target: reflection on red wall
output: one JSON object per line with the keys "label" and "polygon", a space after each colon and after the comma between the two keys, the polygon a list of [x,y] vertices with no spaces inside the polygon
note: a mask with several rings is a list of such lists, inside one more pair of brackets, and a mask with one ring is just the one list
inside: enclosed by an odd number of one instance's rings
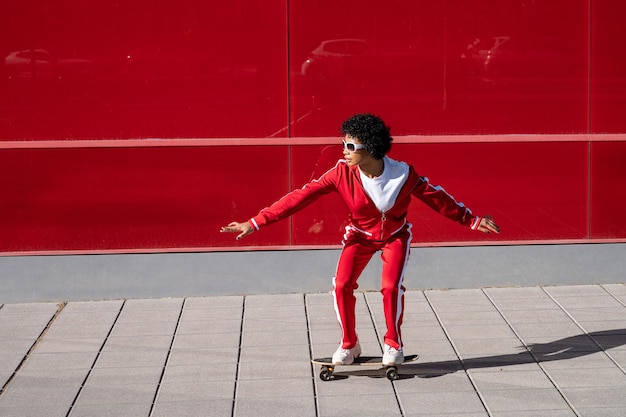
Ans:
{"label": "reflection on red wall", "polygon": [[3,59],[0,83],[0,139],[61,139],[229,137],[285,136],[287,121],[286,13],[284,1],[251,0],[218,2],[193,0],[120,2],[71,0],[63,2],[44,0],[2,1],[0,8],[0,55]]}
{"label": "reflection on red wall", "polygon": [[[232,245],[232,236],[216,233],[225,220],[251,216],[262,202],[278,198],[288,187],[288,150],[284,147],[250,147],[243,153],[232,147],[219,148],[215,147],[198,148],[192,147],[29,149],[5,149],[0,151],[0,167],[14,176],[0,176],[1,199],[0,216],[0,252],[58,250],[86,250],[215,247]],[[289,241],[288,221],[271,228],[271,233],[253,235],[245,242],[250,245],[286,245]],[[275,161],[271,164],[263,164],[264,160]]]}
{"label": "reflection on red wall", "polygon": [[588,101],[589,23],[590,11],[589,0],[525,1],[504,2],[499,0],[447,1],[360,2],[358,9],[354,3],[321,0],[314,2],[294,2],[291,8],[290,50],[292,79],[292,121],[298,120],[292,131],[295,136],[333,134],[336,124],[351,113],[367,111],[386,115],[396,134],[585,133],[588,127]]}
{"label": "reflection on red wall", "polygon": [[618,0],[593,1],[592,18],[592,52],[590,62],[591,73],[590,98],[590,124],[589,131],[593,133],[621,133],[626,132],[626,120],[624,116],[626,107],[626,55],[618,51],[623,51],[623,43],[626,38],[626,26],[623,18],[626,11],[626,3]]}
{"label": "reflection on red wall", "polygon": [[591,205],[590,226],[591,236],[609,238],[624,238],[626,234],[626,222],[623,215],[626,199],[626,150],[626,142],[592,143],[591,150],[591,165],[593,174],[591,178]]}
{"label": "reflection on red wall", "polygon": [[[582,239],[587,237],[587,142],[513,142],[509,143],[447,143],[425,144],[395,144],[389,156],[411,163],[419,174],[428,177],[433,184],[442,186],[459,201],[480,215],[493,215],[506,233],[489,237],[462,227],[444,218],[417,200],[411,205],[408,218],[413,224],[414,243],[469,241]],[[346,224],[347,212],[341,201],[334,197],[325,198],[294,216],[293,225],[294,243],[299,244],[336,244]],[[294,159],[300,162],[294,166],[294,185],[301,184],[324,173],[316,164],[324,160],[324,168],[329,166],[328,148],[321,148],[316,152],[308,147],[296,147],[293,151]],[[339,147],[333,147],[335,160],[339,154]],[[321,158],[317,161],[310,156],[318,152]]]}
{"label": "reflection on red wall", "polygon": [[263,137],[335,136],[339,122],[352,113],[366,111],[383,115],[397,134],[617,133],[625,131],[623,111],[626,106],[626,59],[621,51],[626,32],[621,18],[626,10],[622,0],[553,0],[521,1],[479,0],[343,1],[235,0],[222,3],[200,0],[118,2],[70,0],[59,3],[49,0],[7,0],[0,5],[0,140]]}

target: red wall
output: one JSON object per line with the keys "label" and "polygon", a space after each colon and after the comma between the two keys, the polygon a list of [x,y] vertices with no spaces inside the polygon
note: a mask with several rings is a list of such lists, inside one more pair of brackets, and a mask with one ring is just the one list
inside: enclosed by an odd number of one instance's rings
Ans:
{"label": "red wall", "polygon": [[337,245],[345,216],[336,197],[329,197],[284,222],[239,243],[215,231],[232,219],[242,220],[329,167],[340,156],[338,132],[341,121],[354,112],[379,113],[390,125],[397,142],[390,156],[410,162],[476,212],[494,214],[505,232],[496,238],[470,233],[414,204],[410,214],[418,243],[562,241],[626,239],[626,221],[619,214],[626,201],[626,117],[626,76],[624,4],[621,0],[548,0],[503,2],[498,0],[330,1],[245,0],[224,2],[189,0],[143,2],[8,0],[0,3],[0,162],[0,252],[135,250],[327,245]]}

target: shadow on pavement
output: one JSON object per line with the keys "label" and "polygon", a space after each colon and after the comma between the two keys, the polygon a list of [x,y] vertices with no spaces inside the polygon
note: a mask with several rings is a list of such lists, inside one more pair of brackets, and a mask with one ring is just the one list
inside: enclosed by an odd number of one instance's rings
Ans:
{"label": "shadow on pavement", "polygon": [[522,347],[519,353],[472,358],[457,360],[410,364],[403,366],[402,371],[404,378],[416,376],[423,378],[436,377],[464,370],[498,367],[503,367],[531,363],[539,363],[572,359],[588,355],[621,346],[626,344],[626,329],[615,329],[578,335],[557,340],[552,342],[531,344],[528,348]]}

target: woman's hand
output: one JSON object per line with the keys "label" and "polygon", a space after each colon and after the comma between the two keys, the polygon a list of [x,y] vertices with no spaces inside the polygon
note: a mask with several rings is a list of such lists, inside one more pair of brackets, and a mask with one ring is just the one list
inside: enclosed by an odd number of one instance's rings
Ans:
{"label": "woman's hand", "polygon": [[480,231],[489,234],[492,232],[500,234],[500,229],[498,225],[494,222],[492,217],[488,216],[484,216],[481,220],[477,228]]}
{"label": "woman's hand", "polygon": [[225,226],[220,229],[220,233],[240,233],[236,237],[237,240],[239,240],[255,231],[254,227],[248,222],[238,223],[240,222],[232,222],[226,226]]}

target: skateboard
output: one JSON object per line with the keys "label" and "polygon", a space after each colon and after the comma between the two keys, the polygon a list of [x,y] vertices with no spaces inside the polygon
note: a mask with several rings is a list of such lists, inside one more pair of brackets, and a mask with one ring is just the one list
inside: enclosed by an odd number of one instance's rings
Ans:
{"label": "skateboard", "polygon": [[[336,367],[341,366],[381,366],[384,371],[386,376],[391,382],[399,379],[398,368],[399,365],[388,365],[390,366],[383,365],[381,357],[367,356],[361,356],[356,358],[353,363],[348,365],[338,364],[334,364],[331,357],[317,358],[312,360],[313,364],[321,365],[319,376],[322,381],[329,381],[334,379],[334,371]],[[419,358],[419,355],[409,355],[404,358],[404,363],[415,361]]]}

